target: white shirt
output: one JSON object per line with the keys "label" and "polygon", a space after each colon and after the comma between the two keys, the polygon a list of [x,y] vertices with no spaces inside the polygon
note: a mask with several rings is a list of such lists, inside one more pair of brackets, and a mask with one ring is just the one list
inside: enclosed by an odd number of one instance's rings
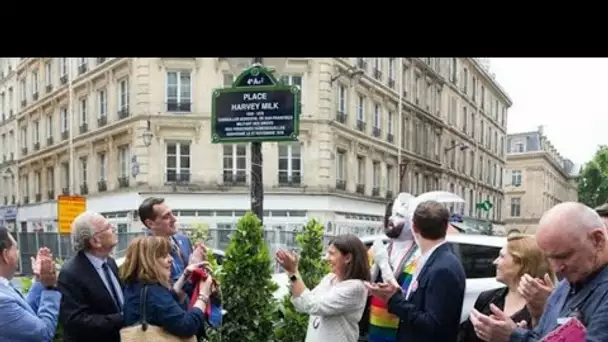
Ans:
{"label": "white shirt", "polygon": [[324,277],[318,285],[312,291],[306,290],[298,297],[292,297],[291,301],[298,312],[306,313],[310,315],[305,342],[356,342],[359,337],[359,328],[358,324],[363,314],[367,298],[367,291],[362,281],[354,279],[336,282],[336,274],[330,273]]}
{"label": "white shirt", "polygon": [[410,285],[406,294],[406,300],[410,298],[411,293],[417,286],[413,285],[417,283],[418,276],[422,270],[430,256],[433,254],[436,249],[448,241],[444,241],[436,245],[432,248],[423,254],[418,260],[415,271],[412,277]]}

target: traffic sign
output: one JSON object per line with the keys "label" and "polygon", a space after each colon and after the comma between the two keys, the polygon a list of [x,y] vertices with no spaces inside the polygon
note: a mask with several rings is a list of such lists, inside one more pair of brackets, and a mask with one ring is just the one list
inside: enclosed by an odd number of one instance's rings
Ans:
{"label": "traffic sign", "polygon": [[86,210],[86,198],[83,196],[78,196],[58,195],[57,205],[58,229],[60,234],[71,234],[71,225],[74,219],[79,215]]}
{"label": "traffic sign", "polygon": [[212,143],[227,143],[275,141],[297,141],[299,133],[300,97],[300,89],[295,86],[286,85],[276,79],[266,68],[257,65],[245,70],[236,80],[231,87],[215,89],[213,93],[212,104]]}

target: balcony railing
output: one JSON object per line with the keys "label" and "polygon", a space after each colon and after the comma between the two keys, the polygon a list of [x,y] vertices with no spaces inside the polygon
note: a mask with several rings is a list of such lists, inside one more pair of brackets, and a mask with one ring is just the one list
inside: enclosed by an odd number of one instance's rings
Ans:
{"label": "balcony railing", "polygon": [[166,175],[166,182],[169,183],[174,183],[183,184],[190,183],[191,179],[191,174],[188,172],[178,172],[180,173],[172,172],[168,172]]}
{"label": "balcony railing", "polygon": [[62,187],[62,194],[65,195],[69,195],[70,193],[70,189],[68,187],[64,187],[63,189]]}
{"label": "balcony railing", "polygon": [[393,89],[395,88],[395,80],[391,78],[389,78],[388,81],[388,86]]}
{"label": "balcony railing", "polygon": [[378,127],[373,127],[373,136],[377,138],[379,138],[381,135],[381,129]]}
{"label": "balcony railing", "polygon": [[55,194],[53,190],[49,190],[47,193],[47,196],[48,200],[54,200],[55,198]]}
{"label": "balcony railing", "polygon": [[21,150],[21,154],[24,156],[27,155],[28,151],[28,148],[27,147],[23,147]]}
{"label": "balcony railing", "polygon": [[129,186],[129,178],[127,176],[123,176],[118,178],[119,188],[128,188]]}
{"label": "balcony railing", "polygon": [[129,110],[128,106],[126,106],[122,108],[118,111],[118,118],[121,119],[127,118],[129,115]]}
{"label": "balcony railing", "polygon": [[97,182],[98,188],[98,192],[103,192],[107,191],[107,182],[105,180],[101,180]]}
{"label": "balcony railing", "polygon": [[62,132],[61,131],[61,136],[62,140],[67,140],[69,136],[69,130],[67,130]]}
{"label": "balcony railing", "polygon": [[40,148],[40,144],[39,142],[35,142],[33,145],[33,149],[34,151],[38,151]]}
{"label": "balcony railing", "polygon": [[341,111],[338,111],[336,114],[336,120],[341,123],[344,124],[348,123],[347,122],[347,114]]}
{"label": "balcony railing", "polygon": [[387,140],[389,143],[393,143],[394,141],[394,135],[390,133],[388,133],[387,136]]}
{"label": "balcony railing", "polygon": [[42,198],[42,194],[38,193],[36,194],[35,195],[35,202],[41,202]]}
{"label": "balcony railing", "polygon": [[364,132],[366,128],[366,124],[365,122],[361,120],[357,120],[357,129],[360,131]]}
{"label": "balcony railing", "polygon": [[297,174],[297,175],[292,174],[292,176],[285,172],[280,172],[278,176],[279,184],[279,185],[284,186],[299,186],[301,183],[301,175]]}
{"label": "balcony railing", "polygon": [[380,195],[380,191],[379,187],[374,187],[372,190],[372,196],[376,197]]}
{"label": "balcony railing", "polygon": [[363,184],[357,184],[356,189],[356,193],[363,194],[364,194],[365,190],[365,185]]}
{"label": "balcony railing", "polygon": [[81,184],[80,187],[80,194],[83,195],[87,195],[89,193],[87,184],[85,183],[86,184]]}
{"label": "balcony railing", "polygon": [[229,171],[224,171],[223,176],[223,180],[224,184],[228,184],[230,183],[235,185],[238,184],[245,184],[247,179],[246,174],[244,171],[240,172],[238,170],[236,174],[234,174],[231,170]]}
{"label": "balcony railing", "polygon": [[87,73],[88,67],[87,63],[83,63],[85,64],[82,64],[78,66],[78,70],[79,74],[84,74],[86,71]]}
{"label": "balcony railing", "polygon": [[38,100],[39,96],[39,93],[37,91],[33,93],[32,96],[32,97],[34,101]]}
{"label": "balcony railing", "polygon": [[47,146],[51,146],[52,145],[54,141],[53,142],[53,137],[47,137]]}
{"label": "balcony railing", "polygon": [[80,135],[81,134],[86,133],[88,130],[88,123],[82,123],[79,128]]}
{"label": "balcony railing", "polygon": [[393,192],[390,190],[389,189],[386,193],[386,198],[390,200],[394,199],[393,198]]}
{"label": "balcony railing", "polygon": [[337,180],[336,183],[336,189],[341,190],[346,190],[346,181],[344,180]]}
{"label": "balcony railing", "polygon": [[191,102],[183,101],[168,101],[167,104],[167,112],[190,112],[191,110]]}
{"label": "balcony railing", "polygon": [[65,85],[66,84],[68,80],[68,76],[66,75],[64,75],[60,77],[60,81],[61,85]]}
{"label": "balcony railing", "polygon": [[107,116],[105,115],[103,115],[99,117],[97,121],[98,125],[98,127],[102,127],[106,125],[107,123]]}
{"label": "balcony railing", "polygon": [[53,89],[53,88],[52,84],[48,84],[47,86],[46,84],[46,93],[50,93]]}
{"label": "balcony railing", "polygon": [[374,78],[378,80],[381,80],[382,78],[382,73],[379,69],[375,68],[374,71]]}
{"label": "balcony railing", "polygon": [[357,61],[357,67],[358,67],[363,70],[366,70],[367,68],[367,62],[366,60],[362,58],[358,58]]}

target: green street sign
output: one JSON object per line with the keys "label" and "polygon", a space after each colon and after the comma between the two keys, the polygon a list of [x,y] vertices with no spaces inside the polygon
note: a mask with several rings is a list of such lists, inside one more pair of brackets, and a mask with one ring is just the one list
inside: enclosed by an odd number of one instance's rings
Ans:
{"label": "green street sign", "polygon": [[212,96],[212,122],[211,129],[212,143],[233,143],[275,141],[297,141],[299,134],[299,119],[301,108],[301,95],[299,87],[286,85],[276,79],[270,70],[258,65],[247,69],[236,78],[231,87],[214,89]]}

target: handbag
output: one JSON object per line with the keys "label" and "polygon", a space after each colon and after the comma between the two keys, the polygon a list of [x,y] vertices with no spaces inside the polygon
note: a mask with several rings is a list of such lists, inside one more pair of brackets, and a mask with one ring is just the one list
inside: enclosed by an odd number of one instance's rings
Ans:
{"label": "handbag", "polygon": [[169,333],[161,327],[152,325],[149,324],[147,320],[146,306],[147,290],[147,286],[143,287],[140,297],[140,314],[141,316],[140,323],[120,329],[120,334],[121,342],[197,342],[196,336],[185,338],[175,336]]}

